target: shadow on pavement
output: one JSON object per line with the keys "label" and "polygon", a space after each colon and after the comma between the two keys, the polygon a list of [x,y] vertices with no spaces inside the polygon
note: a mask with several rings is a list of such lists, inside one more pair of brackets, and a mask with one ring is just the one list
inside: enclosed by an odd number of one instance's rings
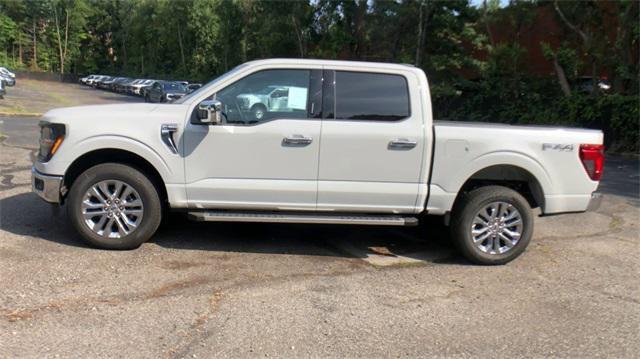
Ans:
{"label": "shadow on pavement", "polygon": [[[170,214],[151,241],[161,247],[173,249],[272,254],[284,254],[357,258],[364,258],[372,255],[414,257],[421,260],[426,257],[433,262],[454,263],[458,260],[451,257],[451,250],[446,234],[445,227],[436,219],[424,226],[414,227],[395,227],[285,224],[192,222],[181,214]],[[75,247],[87,247],[72,227],[66,217],[66,208],[58,208],[44,203],[34,193],[23,193],[0,200],[0,229],[17,235],[30,236],[52,242]]]}

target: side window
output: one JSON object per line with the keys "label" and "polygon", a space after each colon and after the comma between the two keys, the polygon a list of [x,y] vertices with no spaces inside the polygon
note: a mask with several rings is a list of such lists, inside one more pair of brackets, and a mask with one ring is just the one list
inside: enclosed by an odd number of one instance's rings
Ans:
{"label": "side window", "polygon": [[335,119],[362,120],[373,120],[392,121],[404,119],[410,115],[410,106],[407,81],[404,76],[387,74],[356,72],[335,71]]}
{"label": "side window", "polygon": [[232,124],[253,124],[275,119],[302,119],[308,117],[308,98],[310,74],[311,70],[267,70],[252,74],[234,83],[219,91],[214,97],[223,103],[223,111],[226,116],[226,122]]}

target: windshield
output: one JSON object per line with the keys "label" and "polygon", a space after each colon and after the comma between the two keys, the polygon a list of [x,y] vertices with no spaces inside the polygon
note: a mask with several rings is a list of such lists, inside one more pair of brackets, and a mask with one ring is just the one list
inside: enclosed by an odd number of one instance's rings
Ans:
{"label": "windshield", "polygon": [[184,85],[177,83],[164,83],[163,86],[164,90],[171,91],[177,91],[186,92]]}
{"label": "windshield", "polygon": [[242,64],[237,66],[231,70],[213,79],[198,89],[176,101],[173,103],[181,104],[186,102],[195,97],[197,97],[206,92],[210,85],[227,78],[231,76],[242,69],[247,65]]}

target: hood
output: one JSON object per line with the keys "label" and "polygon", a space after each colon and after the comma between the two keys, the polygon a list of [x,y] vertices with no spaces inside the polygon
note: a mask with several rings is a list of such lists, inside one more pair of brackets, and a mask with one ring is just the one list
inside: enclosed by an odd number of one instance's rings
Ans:
{"label": "hood", "polygon": [[139,103],[134,103],[132,104],[122,104],[100,105],[81,106],[75,107],[59,108],[48,111],[43,117],[49,120],[64,120],[70,118],[96,118],[106,116],[120,117],[120,115],[125,115],[128,117],[139,115],[143,115],[152,112],[159,104]]}

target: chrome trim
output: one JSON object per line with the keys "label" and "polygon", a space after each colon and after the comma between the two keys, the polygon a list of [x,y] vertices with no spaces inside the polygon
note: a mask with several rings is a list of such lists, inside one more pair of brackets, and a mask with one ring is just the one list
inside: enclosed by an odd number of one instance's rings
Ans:
{"label": "chrome trim", "polygon": [[593,211],[597,210],[600,206],[603,198],[604,197],[602,193],[596,192],[591,193],[591,198],[586,210],[587,211]]}
{"label": "chrome trim", "polygon": [[[50,203],[60,203],[61,192],[60,191],[63,180],[63,176],[46,175],[39,172],[32,166],[32,177],[31,181],[32,185],[32,191],[46,201]],[[43,187],[41,190],[36,188],[36,180],[41,180],[43,183]]]}
{"label": "chrome trim", "polygon": [[273,213],[232,212],[224,212],[206,211],[208,212],[189,212],[189,218],[198,221],[231,222],[252,222],[275,223],[304,223],[327,224],[344,224],[367,225],[379,225],[400,226],[417,225],[417,218],[413,217],[405,217],[397,215],[349,215],[295,214]]}
{"label": "chrome trim", "polygon": [[401,149],[405,150],[414,148],[417,144],[417,141],[413,141],[408,139],[400,138],[401,139],[396,139],[389,142],[388,147],[390,149]]}
{"label": "chrome trim", "polygon": [[163,142],[169,149],[173,154],[177,154],[178,150],[174,140],[173,135],[178,130],[177,124],[161,124],[161,138]]}
{"label": "chrome trim", "polygon": [[311,144],[313,140],[312,138],[303,136],[298,134],[297,134],[290,136],[286,137],[282,140],[283,145],[296,146],[305,146]]}

